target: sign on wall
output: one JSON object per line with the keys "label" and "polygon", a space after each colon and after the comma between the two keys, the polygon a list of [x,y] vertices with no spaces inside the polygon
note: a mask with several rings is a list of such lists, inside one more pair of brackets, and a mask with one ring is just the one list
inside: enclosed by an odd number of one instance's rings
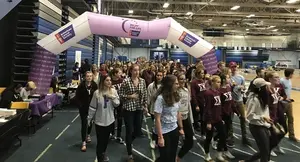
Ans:
{"label": "sign on wall", "polygon": [[81,57],[82,51],[75,51],[75,63],[78,62],[79,63],[79,67],[81,67]]}

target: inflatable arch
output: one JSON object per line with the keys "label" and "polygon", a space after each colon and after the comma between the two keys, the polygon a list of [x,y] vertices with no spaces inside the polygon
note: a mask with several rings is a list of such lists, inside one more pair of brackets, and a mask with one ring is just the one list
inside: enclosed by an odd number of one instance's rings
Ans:
{"label": "inflatable arch", "polygon": [[[37,83],[38,87],[37,91],[40,93],[47,93],[51,79],[52,71],[55,65],[56,57],[55,55],[59,54],[73,45],[92,34],[131,38],[142,39],[166,39],[187,52],[194,57],[198,58],[212,51],[213,45],[188,30],[171,18],[167,18],[148,21],[138,20],[118,17],[105,15],[90,12],[86,12],[75,19],[49,35],[37,42],[38,45],[32,62],[29,78]],[[212,64],[216,65],[214,60]]]}

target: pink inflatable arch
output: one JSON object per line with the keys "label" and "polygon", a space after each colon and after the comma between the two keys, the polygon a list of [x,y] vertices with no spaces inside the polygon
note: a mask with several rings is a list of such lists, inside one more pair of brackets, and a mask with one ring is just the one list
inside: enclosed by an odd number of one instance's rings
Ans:
{"label": "pink inflatable arch", "polygon": [[140,39],[165,39],[171,42],[193,56],[197,58],[207,54],[205,58],[207,59],[209,64],[213,65],[212,71],[215,71],[216,59],[213,52],[213,45],[198,36],[182,26],[173,19],[169,18],[147,21],[104,15],[89,12],[86,12],[75,19],[49,35],[37,42],[38,46],[32,63],[32,67],[30,71],[29,79],[35,81],[38,85],[40,93],[47,91],[50,83],[52,71],[54,67],[56,57],[54,56],[62,52],[83,39],[93,34]]}

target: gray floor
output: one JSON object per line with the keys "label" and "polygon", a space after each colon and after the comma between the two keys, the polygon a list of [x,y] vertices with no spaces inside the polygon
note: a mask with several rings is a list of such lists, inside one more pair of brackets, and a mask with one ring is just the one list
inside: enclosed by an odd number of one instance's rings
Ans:
{"label": "gray floor", "polygon": [[[11,162],[30,162],[34,161],[45,162],[94,162],[96,157],[95,152],[96,143],[94,134],[92,134],[92,143],[88,145],[88,150],[84,153],[80,152],[80,119],[77,112],[73,110],[56,111],[54,119],[42,119],[45,120],[50,120],[32,136],[22,136],[23,141],[23,145],[16,150],[8,151],[9,157],[0,161]],[[158,156],[158,152],[155,150],[154,157],[151,149],[149,147],[149,138],[141,138],[134,141],[133,146],[135,150],[134,158],[136,162],[141,162],[152,161],[151,159]],[[239,123],[235,118],[234,129],[236,140],[236,147],[230,151],[236,156],[236,161],[246,158],[257,150],[256,145],[251,137],[250,140],[253,146],[251,147],[245,147],[240,144],[240,128]],[[298,162],[300,157],[300,144],[296,144],[284,139],[281,143],[281,145],[286,152],[286,155],[277,155],[279,156],[271,159],[275,161],[280,162],[287,160],[290,162]],[[118,162],[126,160],[126,149],[124,145],[120,145],[111,140],[107,151],[111,162]],[[201,148],[201,144],[196,141],[195,142],[193,149],[184,157],[183,162],[195,162],[204,161],[203,158],[204,153]],[[148,122],[149,128],[151,128],[151,123],[149,119]],[[213,157],[216,151],[212,151],[212,155]],[[146,125],[144,125],[144,129],[146,132]]]}

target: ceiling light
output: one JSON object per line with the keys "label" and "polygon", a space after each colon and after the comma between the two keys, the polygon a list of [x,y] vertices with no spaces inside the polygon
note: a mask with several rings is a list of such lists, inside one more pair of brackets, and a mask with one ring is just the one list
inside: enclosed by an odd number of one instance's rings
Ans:
{"label": "ceiling light", "polygon": [[129,10],[128,12],[129,14],[133,14],[134,11],[133,10]]}
{"label": "ceiling light", "polygon": [[299,12],[300,12],[300,9],[298,9],[294,11]]}
{"label": "ceiling light", "polygon": [[193,15],[193,12],[187,12],[186,15]]}
{"label": "ceiling light", "polygon": [[212,21],[212,19],[208,19],[208,21]]}
{"label": "ceiling light", "polygon": [[270,26],[269,27],[269,28],[273,28],[277,26],[272,26],[274,25]]}
{"label": "ceiling light", "polygon": [[240,6],[234,6],[230,9],[232,10],[236,10],[240,8]]}
{"label": "ceiling light", "polygon": [[271,30],[275,32],[279,30],[277,29],[273,29],[274,30]]}
{"label": "ceiling light", "polygon": [[226,24],[221,25],[225,27],[228,25]]}
{"label": "ceiling light", "polygon": [[300,1],[298,0],[287,0],[286,3],[290,4],[295,3]]}
{"label": "ceiling light", "polygon": [[169,3],[167,2],[163,4],[163,8],[168,8],[169,7]]}
{"label": "ceiling light", "polygon": [[249,31],[249,29],[246,29],[246,31]]}

